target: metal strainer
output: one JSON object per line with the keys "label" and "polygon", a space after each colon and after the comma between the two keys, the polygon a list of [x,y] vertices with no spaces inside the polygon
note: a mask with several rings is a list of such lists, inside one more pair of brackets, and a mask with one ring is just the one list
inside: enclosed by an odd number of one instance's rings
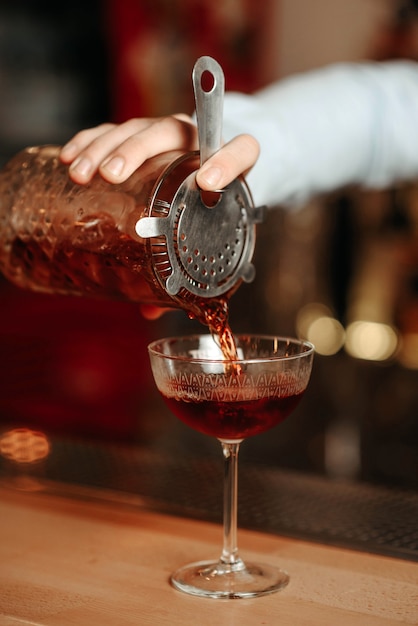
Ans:
{"label": "metal strainer", "polygon": [[[136,223],[136,232],[142,238],[152,238],[153,260],[157,275],[167,293],[173,296],[184,290],[201,297],[213,297],[222,295],[231,289],[240,281],[250,282],[254,278],[255,270],[251,261],[255,244],[255,224],[263,221],[264,207],[255,208],[248,188],[243,178],[238,178],[224,189],[208,195],[196,185],[196,170],[186,177],[175,193],[173,200],[169,203],[156,199],[149,217],[144,217]],[[222,69],[213,58],[205,56],[197,60],[193,72],[193,79],[199,140],[200,166],[221,147],[224,77]],[[212,86],[206,92],[201,81],[207,74],[212,78]]]}

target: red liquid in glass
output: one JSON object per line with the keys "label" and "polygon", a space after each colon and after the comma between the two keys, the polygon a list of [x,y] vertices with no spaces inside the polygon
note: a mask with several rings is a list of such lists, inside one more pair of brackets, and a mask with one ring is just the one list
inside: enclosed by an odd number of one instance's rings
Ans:
{"label": "red liquid in glass", "polygon": [[170,410],[182,421],[192,428],[204,434],[225,440],[240,440],[263,432],[272,428],[282,422],[295,408],[303,396],[303,392],[298,394],[269,397],[246,401],[198,401],[194,402],[186,401],[172,397],[163,397]]}

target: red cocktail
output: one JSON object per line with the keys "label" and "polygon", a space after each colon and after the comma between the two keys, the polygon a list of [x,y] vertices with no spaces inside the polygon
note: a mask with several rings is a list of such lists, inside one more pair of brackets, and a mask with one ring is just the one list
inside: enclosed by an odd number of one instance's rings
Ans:
{"label": "red cocktail", "polygon": [[171,581],[176,588],[194,595],[217,598],[235,598],[252,597],[276,591],[288,583],[288,574],[272,566],[246,563],[239,557],[236,540],[237,522],[237,463],[239,446],[243,439],[268,430],[283,421],[295,408],[307,387],[311,372],[314,350],[310,343],[294,339],[264,336],[242,335],[234,337],[236,354],[221,349],[210,334],[186,337],[161,339],[148,346],[155,382],[165,401],[175,415],[195,430],[217,438],[221,442],[225,464],[224,512],[224,542],[222,554],[218,561],[205,561],[184,566],[172,575]]}

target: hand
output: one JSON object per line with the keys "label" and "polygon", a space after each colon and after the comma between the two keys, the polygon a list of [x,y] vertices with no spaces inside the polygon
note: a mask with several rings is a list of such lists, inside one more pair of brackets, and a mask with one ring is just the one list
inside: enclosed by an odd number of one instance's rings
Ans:
{"label": "hand", "polygon": [[[107,182],[120,183],[124,181],[146,160],[160,153],[172,150],[196,150],[198,146],[197,128],[190,117],[183,113],[161,118],[135,118],[119,125],[107,123],[93,128],[80,131],[62,148],[61,155],[62,162],[70,165],[70,176],[75,183],[82,184],[88,183],[97,171]],[[250,135],[242,134],[227,143],[201,167],[197,175],[197,184],[204,190],[212,191],[223,188],[240,174],[245,174],[255,163],[259,154],[259,143]]]}

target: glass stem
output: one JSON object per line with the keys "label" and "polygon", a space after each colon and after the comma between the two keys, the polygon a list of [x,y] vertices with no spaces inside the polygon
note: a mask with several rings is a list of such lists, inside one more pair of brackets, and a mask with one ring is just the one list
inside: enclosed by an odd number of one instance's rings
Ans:
{"label": "glass stem", "polygon": [[221,562],[228,565],[241,564],[242,562],[238,555],[237,538],[237,500],[238,478],[238,455],[240,442],[233,442],[233,443],[221,441],[222,448],[224,459],[224,493],[223,524],[223,549],[221,557]]}

